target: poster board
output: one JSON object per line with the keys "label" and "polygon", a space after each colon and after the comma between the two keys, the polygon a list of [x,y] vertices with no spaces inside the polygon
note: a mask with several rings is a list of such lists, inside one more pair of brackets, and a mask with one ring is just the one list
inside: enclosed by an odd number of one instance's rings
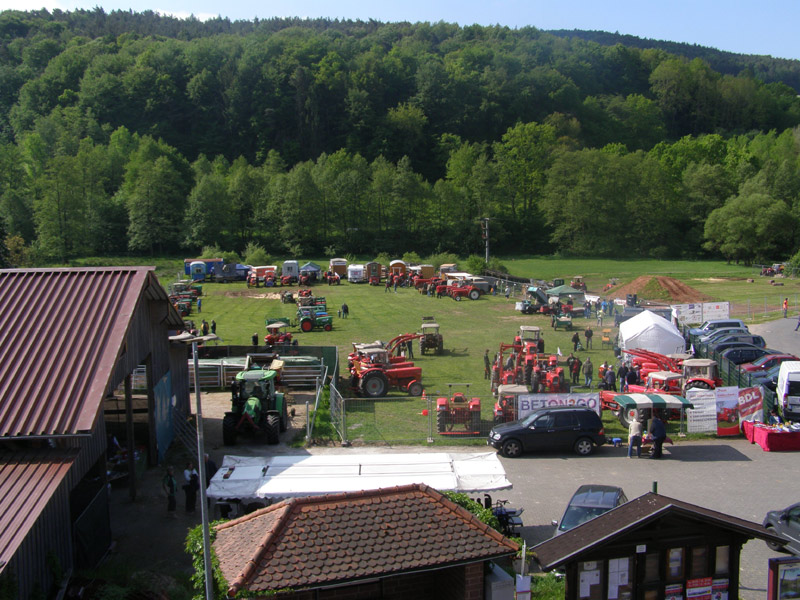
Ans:
{"label": "poster board", "polygon": [[687,409],[687,429],[688,433],[713,433],[717,431],[717,407],[715,390],[690,389],[686,393],[686,397],[693,405],[694,409]]}
{"label": "poster board", "polygon": [[583,393],[572,392],[568,393],[545,393],[521,395],[518,396],[518,409],[519,419],[524,418],[536,410],[544,408],[563,406],[586,406],[601,416],[601,408],[599,392],[587,392]]}

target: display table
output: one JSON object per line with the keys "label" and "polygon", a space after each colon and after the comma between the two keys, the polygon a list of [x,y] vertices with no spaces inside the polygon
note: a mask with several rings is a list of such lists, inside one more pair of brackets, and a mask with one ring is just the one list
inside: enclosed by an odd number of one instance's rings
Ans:
{"label": "display table", "polygon": [[749,442],[757,444],[765,451],[796,451],[800,450],[800,432],[795,432],[783,431],[760,423],[756,423],[745,421],[742,425],[745,437]]}

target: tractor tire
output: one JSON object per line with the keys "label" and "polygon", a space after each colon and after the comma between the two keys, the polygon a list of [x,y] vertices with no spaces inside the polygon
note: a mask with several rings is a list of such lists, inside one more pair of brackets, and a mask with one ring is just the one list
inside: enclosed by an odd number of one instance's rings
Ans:
{"label": "tractor tire", "polygon": [[436,353],[440,355],[443,353],[443,339],[440,337],[438,341],[437,349]]}
{"label": "tractor tire", "polygon": [[462,298],[461,296],[455,295],[457,296],[453,296],[454,300],[458,302],[460,302]]}
{"label": "tractor tire", "polygon": [[271,445],[279,444],[280,416],[273,414],[269,414],[267,417],[267,421],[265,427],[265,434],[267,443]]}
{"label": "tractor tire", "polygon": [[447,423],[447,411],[438,411],[437,414],[437,430],[439,433],[443,433],[446,431]]}
{"label": "tractor tire", "polygon": [[531,385],[533,366],[529,363],[525,365],[524,374],[524,385],[529,386]]}
{"label": "tractor tire", "polygon": [[474,432],[479,432],[481,429],[481,416],[479,412],[473,412],[471,416],[470,426],[470,430]]}
{"label": "tractor tire", "polygon": [[415,381],[408,385],[407,390],[410,396],[421,396],[423,392],[423,387],[421,383],[417,381]]}
{"label": "tractor tire", "polygon": [[372,398],[384,397],[387,393],[389,385],[387,376],[383,373],[379,371],[370,371],[361,378],[360,387],[365,396]]}
{"label": "tractor tire", "polygon": [[332,326],[329,322],[328,324],[325,324],[323,328],[325,332],[326,331],[330,331],[332,330]]}
{"label": "tractor tire", "polygon": [[223,444],[227,446],[235,445],[237,436],[237,417],[233,414],[228,414],[223,418],[222,427]]}
{"label": "tractor tire", "polygon": [[312,331],[314,326],[313,322],[311,320],[307,319],[300,322],[300,328],[302,331],[307,333]]}
{"label": "tractor tire", "polygon": [[426,347],[424,338],[420,338],[419,341],[419,350],[421,355],[425,355]]}
{"label": "tractor tire", "polygon": [[479,299],[480,297],[480,291],[476,289],[474,289],[470,291],[468,295],[470,300],[474,301]]}
{"label": "tractor tire", "polygon": [[618,419],[621,425],[627,430],[630,426],[630,418],[627,411],[621,407],[618,413]]}

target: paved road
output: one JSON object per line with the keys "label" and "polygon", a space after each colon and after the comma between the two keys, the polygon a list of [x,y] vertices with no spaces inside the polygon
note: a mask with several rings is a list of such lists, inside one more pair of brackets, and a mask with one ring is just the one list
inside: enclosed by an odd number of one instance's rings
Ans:
{"label": "paved road", "polygon": [[761,335],[767,341],[767,347],[800,356],[800,331],[795,332],[794,330],[798,323],[798,316],[791,316],[786,319],[779,319],[760,324],[748,325],[748,329],[755,334]]}
{"label": "paved road", "polygon": [[[545,540],[553,535],[552,520],[558,519],[577,487],[586,483],[619,485],[631,499],[650,491],[655,481],[661,494],[759,523],[768,510],[784,507],[799,500],[796,472],[797,455],[792,453],[768,453],[742,439],[686,442],[665,447],[665,460],[627,459],[624,447],[605,446],[587,458],[569,454],[527,455],[518,459],[501,459],[514,489],[495,493],[494,498],[509,499],[511,506],[524,508],[522,536],[531,546]],[[766,595],[767,559],[784,555],[770,551],[761,540],[752,540],[743,547],[740,598],[747,600],[762,600]],[[397,447],[393,448],[311,448],[310,453],[475,451],[475,448],[442,448]]]}

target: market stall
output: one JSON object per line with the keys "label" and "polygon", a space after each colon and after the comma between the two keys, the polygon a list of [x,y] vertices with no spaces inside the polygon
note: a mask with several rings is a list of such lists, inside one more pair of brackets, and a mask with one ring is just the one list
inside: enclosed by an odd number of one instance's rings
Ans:
{"label": "market stall", "polygon": [[316,495],[383,488],[415,483],[424,483],[439,491],[455,491],[465,493],[480,492],[512,488],[502,465],[494,452],[478,453],[361,454],[313,455],[258,457],[225,456],[221,467],[211,480],[207,492],[208,498],[264,499],[278,500],[291,497]]}
{"label": "market stall", "polygon": [[685,410],[694,408],[693,404],[684,397],[670,394],[656,394],[635,393],[631,394],[618,394],[612,397],[607,396],[601,397],[602,408],[617,411],[623,416],[620,420],[626,424],[637,414],[640,420],[647,420],[651,418],[652,410],[656,409],[662,411],[673,411],[675,416],[680,419],[680,429],[682,433]]}
{"label": "market stall", "polygon": [[742,428],[746,439],[751,443],[757,444],[765,451],[796,451],[800,450],[800,427],[789,426],[785,425],[777,426],[772,426],[761,423],[749,421],[743,421]]}

